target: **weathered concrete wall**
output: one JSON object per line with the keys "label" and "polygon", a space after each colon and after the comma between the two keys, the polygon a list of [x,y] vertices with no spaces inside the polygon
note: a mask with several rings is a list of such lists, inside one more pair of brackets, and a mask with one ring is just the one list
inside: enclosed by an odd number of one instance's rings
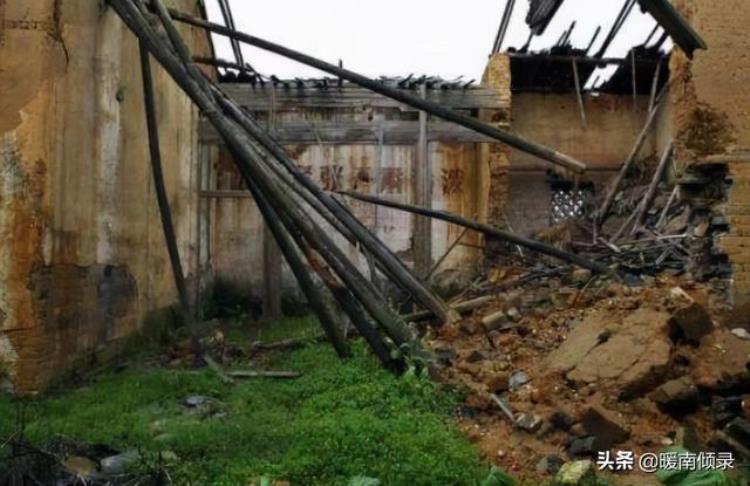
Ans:
{"label": "weathered concrete wall", "polygon": [[676,0],[676,5],[683,13],[708,44],[708,50],[695,52],[694,59],[690,60],[677,48],[671,62],[673,82],[670,94],[670,121],[676,142],[676,159],[679,170],[688,170],[696,164],[727,164],[733,181],[725,211],[729,220],[731,233],[721,239],[721,246],[727,253],[734,268],[734,297],[737,305],[745,309],[750,303],[750,164],[750,57],[750,38],[747,34],[747,27],[750,23],[750,9],[743,0],[727,0],[719,2],[708,0]]}
{"label": "weathered concrete wall", "polygon": [[[134,331],[149,311],[172,304],[175,296],[149,170],[137,41],[104,2],[85,0],[31,0],[22,2],[0,2],[0,258],[0,370],[4,370],[4,384],[20,393],[34,392],[89,351],[96,351]],[[184,265],[191,278],[194,258],[192,244],[196,223],[195,173],[197,112],[161,69],[154,68],[165,173]],[[207,54],[209,46],[205,35],[184,28],[185,37],[198,53]],[[170,3],[190,12],[197,9],[195,1],[177,0]]]}

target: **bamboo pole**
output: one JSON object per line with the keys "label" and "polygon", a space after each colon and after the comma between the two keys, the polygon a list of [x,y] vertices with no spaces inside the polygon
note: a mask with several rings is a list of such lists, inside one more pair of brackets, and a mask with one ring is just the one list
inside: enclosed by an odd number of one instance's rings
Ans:
{"label": "bamboo pole", "polygon": [[607,266],[559,249],[541,242],[516,235],[473,220],[443,211],[431,210],[411,205],[393,202],[377,197],[351,192],[340,192],[340,194],[363,201],[425,216],[430,217],[475,230],[487,235],[495,237],[521,246],[536,252],[551,256],[593,271],[599,273],[608,274],[612,272]]}
{"label": "bamboo pole", "polygon": [[259,38],[174,10],[169,11],[175,20],[219,34],[302,63],[364,87],[389,98],[399,101],[407,105],[460,125],[547,161],[579,173],[584,172],[587,168],[586,164],[546,146],[530,141],[517,134],[499,129],[474,118],[457,113],[453,110],[377,81],[357,73],[337,66],[305,54]]}
{"label": "bamboo pole", "polygon": [[190,304],[175,233],[173,221],[164,179],[159,136],[152,75],[148,51],[143,44],[139,42],[144,102],[152,176],[159,209],[163,232],[180,305],[182,316],[191,333],[196,333],[196,325],[190,308]]}

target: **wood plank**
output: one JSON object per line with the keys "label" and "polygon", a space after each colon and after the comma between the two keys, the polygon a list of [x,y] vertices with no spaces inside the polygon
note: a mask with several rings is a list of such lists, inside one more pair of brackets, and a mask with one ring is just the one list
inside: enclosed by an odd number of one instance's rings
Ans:
{"label": "wood plank", "polygon": [[[415,205],[431,209],[432,199],[431,171],[428,150],[428,114],[423,111],[419,111],[419,123],[418,139],[415,152],[416,158],[414,170],[415,174],[414,181]],[[413,237],[415,268],[416,275],[422,278],[426,276],[432,265],[432,256],[431,219],[418,215],[414,215],[414,232]],[[426,91],[423,87],[420,94],[424,97]]]}

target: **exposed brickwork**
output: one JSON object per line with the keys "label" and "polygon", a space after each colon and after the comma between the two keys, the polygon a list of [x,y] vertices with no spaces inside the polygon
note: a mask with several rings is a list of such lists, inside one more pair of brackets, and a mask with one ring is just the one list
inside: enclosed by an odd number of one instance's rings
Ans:
{"label": "exposed brickwork", "polygon": [[672,134],[675,140],[677,168],[680,173],[691,170],[694,165],[708,162],[726,164],[733,183],[730,187],[725,212],[730,224],[730,233],[719,240],[720,247],[728,256],[733,268],[733,292],[736,307],[750,306],[750,161],[746,155],[750,147],[750,58],[747,53],[750,49],[750,39],[747,35],[747,26],[750,22],[750,11],[744,0],[678,0],[674,2],[708,44],[708,51],[697,51],[692,61],[676,47],[671,63],[672,83],[670,93]]}

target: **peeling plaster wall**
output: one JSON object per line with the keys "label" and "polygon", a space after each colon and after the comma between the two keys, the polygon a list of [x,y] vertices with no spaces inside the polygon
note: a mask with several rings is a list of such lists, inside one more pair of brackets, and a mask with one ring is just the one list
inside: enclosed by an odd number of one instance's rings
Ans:
{"label": "peeling plaster wall", "polygon": [[[36,391],[83,356],[94,352],[138,329],[143,316],[176,300],[150,176],[137,42],[105,2],[86,0],[30,0],[22,2],[0,1],[0,207],[0,325],[0,379],[20,394]],[[165,175],[185,270],[195,280],[193,244],[196,222],[195,172],[197,152],[197,111],[160,68],[154,68]],[[188,28],[182,32],[199,55],[210,52],[206,36]],[[178,0],[168,3],[198,14],[196,1]]]}
{"label": "peeling plaster wall", "polygon": [[750,37],[747,33],[747,27],[750,23],[750,9],[744,0],[676,0],[676,5],[707,43],[708,50],[697,50],[692,61],[676,48],[670,67],[673,79],[670,95],[669,125],[676,142],[676,160],[679,173],[707,164],[726,165],[732,182],[726,203],[721,208],[728,218],[731,231],[720,240],[720,246],[728,255],[734,270],[733,292],[736,306],[746,311],[750,306]]}

